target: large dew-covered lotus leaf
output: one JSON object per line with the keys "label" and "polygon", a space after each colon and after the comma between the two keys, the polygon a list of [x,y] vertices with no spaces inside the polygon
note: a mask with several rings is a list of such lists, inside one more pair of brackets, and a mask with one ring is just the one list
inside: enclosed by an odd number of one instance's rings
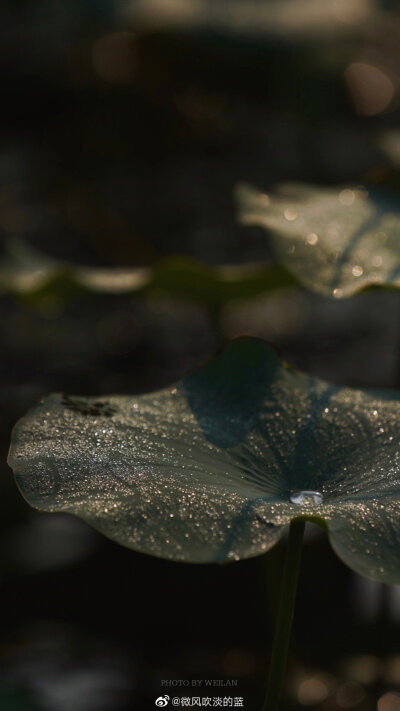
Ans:
{"label": "large dew-covered lotus leaf", "polygon": [[371,193],[362,188],[323,189],[298,184],[281,186],[276,194],[270,195],[245,185],[239,185],[236,190],[239,209],[239,218],[242,223],[264,227],[269,231],[276,260],[292,274],[293,278],[311,290],[338,298],[350,296],[363,289],[376,286],[400,287],[400,203],[387,195],[376,191]]}
{"label": "large dew-covered lotus leaf", "polygon": [[293,519],[304,518],[320,524],[327,529],[333,548],[348,565],[361,574],[386,582],[400,583],[400,393],[356,390],[334,386],[298,371],[280,361],[274,349],[259,339],[241,338],[231,342],[221,353],[169,389],[139,396],[115,396],[102,400],[54,394],[44,399],[15,426],[9,458],[23,496],[33,506],[46,511],[61,511],[75,514],[118,543],[148,554],[189,562],[223,562],[262,554],[275,544]]}

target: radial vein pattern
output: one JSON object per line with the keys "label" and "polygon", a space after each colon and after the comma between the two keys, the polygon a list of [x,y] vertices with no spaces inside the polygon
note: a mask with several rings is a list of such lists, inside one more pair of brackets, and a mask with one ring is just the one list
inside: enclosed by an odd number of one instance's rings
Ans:
{"label": "radial vein pattern", "polygon": [[21,492],[30,504],[45,511],[62,511],[75,514],[118,543],[146,553],[187,562],[222,562],[258,555],[274,546],[291,520],[300,516],[326,525],[333,547],[345,562],[359,573],[388,582],[400,582],[400,450],[399,433],[400,399],[399,393],[363,391],[335,387],[281,363],[273,348],[258,339],[242,338],[233,341],[218,355],[169,389],[140,396],[115,396],[102,400],[53,394],[43,399],[15,426],[9,458]]}

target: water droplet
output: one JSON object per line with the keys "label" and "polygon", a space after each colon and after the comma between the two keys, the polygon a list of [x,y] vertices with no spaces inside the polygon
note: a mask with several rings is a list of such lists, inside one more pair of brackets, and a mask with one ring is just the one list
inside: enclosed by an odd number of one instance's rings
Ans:
{"label": "water droplet", "polygon": [[307,236],[306,241],[310,246],[312,246],[316,245],[318,241],[318,237],[317,234],[313,233],[311,233]]}
{"label": "water droplet", "polygon": [[342,289],[338,288],[335,288],[333,291],[333,296],[336,298],[341,298],[343,296],[343,292]]}
{"label": "water droplet", "polygon": [[354,277],[358,277],[362,275],[363,274],[363,270],[362,266],[358,265],[355,265],[352,269],[352,273]]}
{"label": "water droplet", "polygon": [[292,221],[296,219],[298,215],[298,214],[294,209],[290,208],[286,208],[284,211],[284,216],[288,221]]}
{"label": "water droplet", "polygon": [[316,491],[308,490],[304,490],[302,491],[296,492],[290,495],[290,499],[291,503],[298,505],[317,505],[323,503],[323,498],[322,494]]}

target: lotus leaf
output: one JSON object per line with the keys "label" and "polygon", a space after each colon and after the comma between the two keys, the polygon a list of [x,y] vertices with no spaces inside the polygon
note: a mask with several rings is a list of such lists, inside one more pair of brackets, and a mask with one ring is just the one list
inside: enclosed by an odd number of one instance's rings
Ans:
{"label": "lotus leaf", "polygon": [[[334,10],[328,1],[303,0],[300,7],[295,0],[282,0],[278,3],[270,0],[262,2],[254,2],[242,0],[227,0],[216,4],[209,0],[175,0],[173,12],[162,0],[147,0],[143,2],[128,3],[126,13],[134,20],[136,26],[144,23],[147,28],[149,23],[168,28],[192,29],[197,27],[227,33],[233,33],[237,43],[240,36],[268,37],[275,36],[282,37],[286,40],[288,36],[306,38],[309,44],[312,40],[320,42],[322,37],[327,41],[332,37],[347,35],[352,24],[368,19],[370,7],[366,8],[359,0],[349,0],[345,3],[336,3]],[[376,22],[381,13],[375,6],[373,18]]]}
{"label": "lotus leaf", "polygon": [[351,389],[334,386],[282,363],[273,348],[261,340],[245,337],[234,340],[218,355],[168,389],[139,396],[116,396],[99,399],[53,394],[43,399],[14,427],[9,460],[24,498],[37,509],[75,514],[118,543],[148,554],[189,562],[223,562],[259,555],[274,546],[292,520],[305,519],[321,524],[327,531],[333,548],[346,564],[361,574],[389,583],[400,583],[400,443],[399,439],[400,393]]}
{"label": "lotus leaf", "polygon": [[274,195],[268,195],[245,185],[241,185],[236,189],[241,223],[261,226],[270,231],[276,260],[292,274],[294,279],[313,291],[338,298],[351,296],[363,289],[376,286],[400,287],[400,245],[399,241],[400,219],[400,204],[387,195],[376,191],[370,193],[364,188],[320,189],[305,185],[285,185]]}
{"label": "lotus leaf", "polygon": [[0,292],[25,296],[38,300],[48,295],[74,296],[83,293],[144,295],[159,290],[172,296],[199,302],[210,307],[218,307],[228,300],[241,297],[250,297],[275,288],[293,284],[293,276],[278,264],[257,264],[212,266],[200,263],[188,257],[172,257],[161,260],[152,267],[124,268],[106,268],[86,267],[50,258],[33,249],[24,242],[16,242],[9,245],[8,253],[0,266]]}

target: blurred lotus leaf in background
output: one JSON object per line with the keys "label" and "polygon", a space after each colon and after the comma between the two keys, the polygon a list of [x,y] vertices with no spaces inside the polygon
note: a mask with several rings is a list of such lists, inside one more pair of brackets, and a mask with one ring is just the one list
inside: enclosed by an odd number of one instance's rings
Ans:
{"label": "blurred lotus leaf in background", "polygon": [[275,195],[268,195],[245,185],[239,185],[236,191],[239,208],[239,218],[243,224],[261,226],[269,231],[277,261],[286,267],[296,280],[312,291],[338,298],[351,296],[365,288],[377,286],[400,287],[400,246],[399,241],[400,219],[400,204],[389,195],[378,192],[369,192],[363,188],[322,189],[306,185],[283,185]]}
{"label": "blurred lotus leaf in background", "polygon": [[398,240],[400,225],[400,205],[389,195],[380,191],[369,192],[364,188],[327,189],[298,184],[282,186],[275,195],[266,194],[245,185],[239,185],[236,190],[240,220],[243,224],[264,227],[270,234],[275,261],[235,265],[209,265],[188,257],[167,257],[148,267],[118,269],[80,266],[44,256],[21,241],[13,241],[0,267],[0,288],[3,292],[26,295],[33,298],[55,293],[69,296],[83,292],[140,295],[159,290],[174,296],[199,302],[210,307],[218,307],[231,299],[255,296],[277,288],[300,285],[321,294],[338,298],[351,296],[367,287],[400,287],[400,251]]}
{"label": "blurred lotus leaf in background", "polygon": [[210,27],[232,32],[245,32],[256,35],[299,35],[309,38],[320,37],[321,32],[329,36],[352,34],[359,25],[377,18],[381,13],[383,3],[366,0],[336,0],[332,3],[328,0],[305,0],[301,3],[291,0],[255,2],[239,0],[223,0],[216,4],[211,0],[175,0],[167,4],[161,0],[137,0],[126,4],[125,16],[139,22],[152,21],[153,25],[180,27],[191,26]]}
{"label": "blurred lotus leaf in background", "polygon": [[43,399],[15,426],[9,458],[22,494],[33,507],[52,512],[62,511],[77,515],[116,542],[142,552],[179,561],[196,562],[225,562],[258,555],[270,549],[281,537],[290,521],[301,517],[326,527],[332,546],[344,562],[360,574],[389,583],[400,583],[400,497],[398,420],[400,412],[400,392],[356,390],[331,385],[281,363],[274,349],[261,340],[243,337],[231,342],[220,354],[168,389],[140,396],[113,396],[104,401],[54,394]]}
{"label": "blurred lotus leaf in background", "polygon": [[283,286],[293,285],[297,281],[279,264],[208,265],[187,257],[171,257],[160,260],[152,267],[125,268],[106,268],[81,266],[45,256],[22,241],[9,242],[8,253],[0,265],[0,291],[29,297],[33,300],[54,294],[72,297],[85,293],[144,295],[157,290],[162,290],[170,295],[212,306],[218,306],[231,299],[242,297],[250,297]]}

